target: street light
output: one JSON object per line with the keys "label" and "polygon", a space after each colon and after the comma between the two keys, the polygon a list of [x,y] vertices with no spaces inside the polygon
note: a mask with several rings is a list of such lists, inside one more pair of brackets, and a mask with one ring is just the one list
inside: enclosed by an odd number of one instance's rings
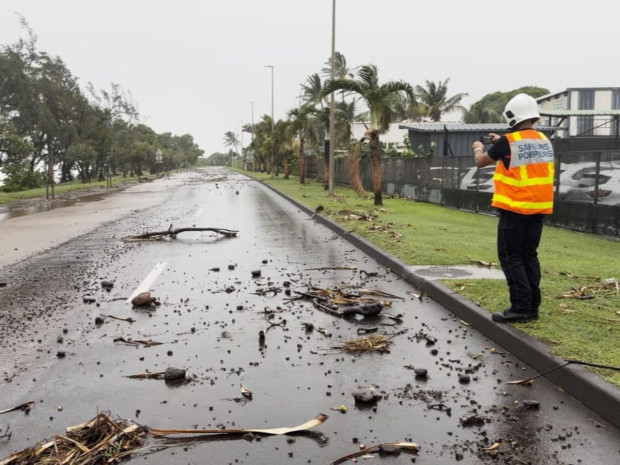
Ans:
{"label": "street light", "polygon": [[[265,67],[271,68],[271,104],[272,134],[273,139],[274,125],[275,125],[274,118],[274,65],[265,65]],[[273,177],[276,172],[275,161],[275,148],[272,144],[271,165],[271,177]]]}
{"label": "street light", "polygon": [[270,68],[271,68],[271,109],[272,127],[273,129],[274,123],[274,66],[272,65],[265,65],[265,67]]}
{"label": "street light", "polygon": [[[330,134],[329,159],[328,192],[330,196],[334,196],[334,175],[335,165],[334,148],[336,141],[334,131],[335,133],[335,94],[333,91],[330,96],[330,119],[329,130]],[[336,0],[333,0],[332,9],[332,32],[331,55],[331,80],[334,81],[335,77],[335,26],[336,4]]]}
{"label": "street light", "polygon": [[[252,125],[251,138],[251,146],[249,147],[253,148],[254,132],[254,102],[252,101],[250,101],[252,111],[251,112],[251,121]],[[254,169],[253,162],[254,164],[254,158],[253,155],[251,160],[252,162],[252,169]]]}

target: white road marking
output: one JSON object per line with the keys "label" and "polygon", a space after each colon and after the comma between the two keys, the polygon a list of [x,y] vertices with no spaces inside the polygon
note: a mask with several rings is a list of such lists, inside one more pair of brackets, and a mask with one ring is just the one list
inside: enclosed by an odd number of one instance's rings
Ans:
{"label": "white road marking", "polygon": [[148,274],[144,279],[134,291],[127,300],[127,302],[131,302],[132,299],[140,293],[149,291],[152,285],[161,273],[165,268],[167,264],[166,262],[161,262],[156,265]]}

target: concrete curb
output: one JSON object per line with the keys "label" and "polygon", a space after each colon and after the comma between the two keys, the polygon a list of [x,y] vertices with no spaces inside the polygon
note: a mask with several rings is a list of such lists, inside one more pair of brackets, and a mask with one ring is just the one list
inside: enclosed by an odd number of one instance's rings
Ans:
{"label": "concrete curb", "polygon": [[[545,344],[512,326],[494,323],[491,319],[489,313],[456,293],[438,281],[428,280],[412,272],[406,263],[391,255],[364,239],[353,235],[335,222],[317,214],[313,218],[363,251],[406,281],[422,291],[458,317],[471,324],[482,334],[540,373],[559,366],[566,361],[549,353],[549,347]],[[546,378],[560,387],[579,401],[616,427],[620,429],[620,390],[614,385],[605,381],[594,373],[579,365],[570,365],[548,374]],[[259,181],[263,185],[279,195],[307,214],[314,215],[313,211],[292,198],[263,182]]]}

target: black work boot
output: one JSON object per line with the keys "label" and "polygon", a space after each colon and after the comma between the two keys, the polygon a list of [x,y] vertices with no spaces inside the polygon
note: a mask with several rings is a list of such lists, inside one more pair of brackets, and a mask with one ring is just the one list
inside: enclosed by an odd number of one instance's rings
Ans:
{"label": "black work boot", "polygon": [[531,321],[535,319],[535,318],[532,312],[522,312],[516,311],[511,308],[505,310],[501,313],[496,313],[492,315],[492,320],[496,322],[504,323],[523,322]]}
{"label": "black work boot", "polygon": [[532,318],[535,320],[537,320],[539,317],[539,307],[537,306],[533,306],[531,309]]}

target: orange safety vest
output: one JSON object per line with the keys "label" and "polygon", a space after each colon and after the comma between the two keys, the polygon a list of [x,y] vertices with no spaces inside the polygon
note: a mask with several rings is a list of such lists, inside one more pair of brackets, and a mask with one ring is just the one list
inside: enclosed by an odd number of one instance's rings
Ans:
{"label": "orange safety vest", "polygon": [[495,190],[492,200],[492,206],[522,214],[551,214],[553,210],[554,182],[554,155],[552,145],[544,134],[533,129],[518,131],[506,135],[510,145],[511,158],[508,170],[501,161],[497,162],[494,178]]}

